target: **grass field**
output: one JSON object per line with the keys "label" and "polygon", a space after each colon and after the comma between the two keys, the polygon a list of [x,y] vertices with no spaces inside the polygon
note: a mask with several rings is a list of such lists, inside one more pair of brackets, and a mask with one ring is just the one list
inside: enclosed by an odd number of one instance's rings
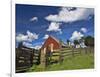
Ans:
{"label": "grass field", "polygon": [[90,69],[94,68],[94,54],[93,53],[90,53],[86,54],[80,54],[73,57],[72,56],[66,57],[65,57],[63,62],[61,63],[56,63],[48,65],[48,67],[44,68],[43,66],[39,65],[34,65],[30,68],[29,69],[27,72],[33,72],[46,71],[52,71],[65,70],[69,70],[82,69]]}

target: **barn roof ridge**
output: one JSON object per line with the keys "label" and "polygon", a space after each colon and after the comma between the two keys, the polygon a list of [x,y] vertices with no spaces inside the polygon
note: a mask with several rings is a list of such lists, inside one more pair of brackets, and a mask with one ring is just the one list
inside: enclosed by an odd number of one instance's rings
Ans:
{"label": "barn roof ridge", "polygon": [[51,43],[48,44],[53,43],[51,42],[50,41],[50,39],[55,41],[59,46],[60,48],[60,42],[58,38],[57,40],[54,36],[50,35],[49,36],[45,41],[41,48],[41,49],[45,47],[45,45],[46,47],[48,43],[47,43],[49,39],[49,41]]}
{"label": "barn roof ridge", "polygon": [[48,38],[51,37],[52,38],[59,43],[59,40],[53,36],[51,35],[50,34]]}

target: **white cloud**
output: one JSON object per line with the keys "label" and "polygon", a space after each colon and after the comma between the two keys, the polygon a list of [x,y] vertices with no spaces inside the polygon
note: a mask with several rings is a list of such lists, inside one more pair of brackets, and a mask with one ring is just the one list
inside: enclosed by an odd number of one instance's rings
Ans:
{"label": "white cloud", "polygon": [[27,47],[37,49],[37,50],[41,48],[42,46],[43,45],[39,45],[33,46],[34,45],[28,42],[23,42],[23,45]]}
{"label": "white cloud", "polygon": [[61,34],[60,24],[62,23],[51,22],[47,30],[48,31],[55,31],[55,32],[59,31]]}
{"label": "white cloud", "polygon": [[50,35],[46,34],[45,35],[43,38],[43,39],[47,39],[49,36]]}
{"label": "white cloud", "polygon": [[38,46],[34,46],[33,48],[38,50],[43,46],[40,45],[36,45]]}
{"label": "white cloud", "polygon": [[33,46],[31,43],[27,42],[23,42],[23,45],[27,47],[32,48]]}
{"label": "white cloud", "polygon": [[69,39],[72,41],[81,39],[84,35],[80,32],[76,31],[75,30],[72,34],[71,38]]}
{"label": "white cloud", "polygon": [[38,17],[33,17],[29,20],[32,21],[37,21],[38,19]]}
{"label": "white cloud", "polygon": [[27,31],[28,40],[31,41],[35,39],[38,39],[38,35],[36,33],[32,33],[29,31]]}
{"label": "white cloud", "polygon": [[87,29],[85,28],[81,28],[81,31],[85,33],[87,32]]}
{"label": "white cloud", "polygon": [[16,36],[16,40],[17,42],[26,41],[32,42],[33,40],[38,39],[38,34],[34,33],[32,33],[29,31],[28,30],[26,35],[22,34],[19,34]]}
{"label": "white cloud", "polygon": [[67,23],[68,22],[72,22],[80,20],[85,20],[91,15],[93,15],[94,11],[92,8],[77,8],[74,10],[70,10],[73,8],[67,8],[63,7],[59,12],[58,14],[52,15],[52,14],[44,18],[47,19],[45,20],[59,22],[63,22]]}
{"label": "white cloud", "polygon": [[26,41],[28,37],[27,35],[22,34],[18,34],[16,37],[17,42]]}

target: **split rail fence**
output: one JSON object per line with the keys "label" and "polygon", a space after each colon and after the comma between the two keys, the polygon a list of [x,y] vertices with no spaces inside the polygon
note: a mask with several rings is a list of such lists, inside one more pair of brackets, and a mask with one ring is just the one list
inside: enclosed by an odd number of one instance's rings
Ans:
{"label": "split rail fence", "polygon": [[75,57],[75,56],[83,54],[83,53],[86,54],[90,53],[94,51],[94,48],[88,48],[90,49],[86,48],[82,48],[84,49],[80,48],[76,49],[77,48],[63,48],[59,50],[57,50],[53,52],[48,54],[49,53],[42,54],[41,52],[43,51],[39,50],[35,50],[27,48],[22,48],[18,49],[17,47],[16,52],[16,73],[19,72],[24,72],[28,70],[28,69],[34,65],[39,65],[40,64],[44,65],[45,69],[48,65],[50,65],[54,63],[62,63],[66,56],[67,57]]}

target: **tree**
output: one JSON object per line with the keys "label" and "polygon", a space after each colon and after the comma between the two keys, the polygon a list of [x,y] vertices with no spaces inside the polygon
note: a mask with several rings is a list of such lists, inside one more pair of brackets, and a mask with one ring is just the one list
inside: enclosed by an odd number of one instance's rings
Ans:
{"label": "tree", "polygon": [[78,40],[74,40],[75,48],[78,43],[79,45],[79,41]]}
{"label": "tree", "polygon": [[85,38],[86,37],[81,37],[81,39],[79,39],[79,43],[80,43],[84,42]]}
{"label": "tree", "polygon": [[18,44],[18,48],[21,48],[23,46],[23,42],[21,42]]}
{"label": "tree", "polygon": [[67,39],[67,45],[69,45],[70,41],[70,40]]}
{"label": "tree", "polygon": [[67,44],[69,44],[70,40],[67,39]]}
{"label": "tree", "polygon": [[79,42],[78,40],[74,40],[74,44],[76,45],[80,43]]}
{"label": "tree", "polygon": [[95,46],[94,45],[94,37],[90,36],[87,36],[85,39],[85,45],[91,47]]}
{"label": "tree", "polygon": [[63,44],[63,40],[61,38],[60,41],[59,41],[61,45]]}

